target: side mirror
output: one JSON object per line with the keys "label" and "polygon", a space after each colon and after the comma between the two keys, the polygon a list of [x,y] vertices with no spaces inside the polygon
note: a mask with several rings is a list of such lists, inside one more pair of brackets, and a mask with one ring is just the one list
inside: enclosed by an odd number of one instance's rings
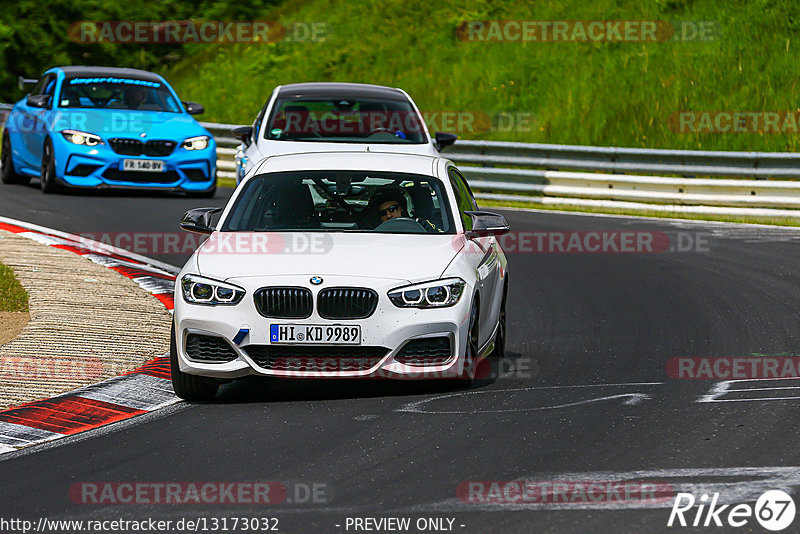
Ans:
{"label": "side mirror", "polygon": [[464,213],[470,216],[472,221],[472,229],[465,232],[468,239],[479,237],[495,236],[504,234],[510,232],[510,226],[504,216],[492,212],[476,211],[465,211]]}
{"label": "side mirror", "polygon": [[29,107],[40,108],[50,108],[50,95],[29,95],[26,100],[26,102]]}
{"label": "side mirror", "polygon": [[207,207],[205,208],[198,208],[187,211],[180,222],[180,227],[184,230],[204,234],[209,234],[213,233],[214,229],[211,224],[213,214],[218,213],[224,209],[220,207]]}
{"label": "side mirror", "polygon": [[182,102],[185,108],[187,113],[191,115],[198,115],[204,113],[204,108],[201,104],[193,102],[186,102]]}
{"label": "side mirror", "polygon": [[435,132],[435,146],[437,150],[441,151],[450,146],[454,144],[459,137],[455,134],[443,132]]}
{"label": "side mirror", "polygon": [[234,137],[240,140],[247,146],[251,145],[252,140],[253,126],[240,126],[235,128],[231,129],[231,132]]}

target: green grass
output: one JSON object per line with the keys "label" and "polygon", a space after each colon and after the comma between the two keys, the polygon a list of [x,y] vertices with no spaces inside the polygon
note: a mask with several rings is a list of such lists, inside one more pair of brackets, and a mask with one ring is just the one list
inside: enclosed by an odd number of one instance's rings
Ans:
{"label": "green grass", "polygon": [[[690,149],[800,151],[800,134],[681,134],[670,129],[670,115],[680,111],[797,111],[800,92],[796,71],[800,61],[800,4],[790,0],[717,2],[713,0],[660,0],[644,3],[620,0],[567,0],[531,3],[492,1],[364,0],[349,2],[308,0],[288,2],[264,14],[264,19],[281,21],[284,25],[297,21],[326,22],[331,33],[324,43],[292,42],[196,45],[193,55],[165,72],[183,99],[201,101],[207,108],[206,121],[250,123],[275,85],[303,81],[351,81],[397,86],[407,89],[424,111],[468,111],[493,115],[498,112],[529,113],[534,119],[527,130],[462,133],[462,138],[592,145]],[[458,40],[455,28],[464,21],[505,19],[542,20],[623,20],[716,21],[716,40],[680,42],[474,42]]]}
{"label": "green grass", "polygon": [[7,312],[21,312],[28,311],[28,297],[26,292],[19,282],[10,268],[0,263],[0,311]]}

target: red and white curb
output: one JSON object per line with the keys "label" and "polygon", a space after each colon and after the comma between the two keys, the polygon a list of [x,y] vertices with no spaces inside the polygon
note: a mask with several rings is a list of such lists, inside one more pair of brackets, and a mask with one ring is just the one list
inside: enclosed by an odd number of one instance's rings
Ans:
{"label": "red and white curb", "polygon": [[[0,412],[0,454],[17,450],[31,445],[64,437],[143,414],[179,402],[172,388],[168,355],[156,357],[137,369],[126,374],[50,398],[24,404]],[[101,265],[114,270],[136,282],[140,287],[160,300],[171,313],[174,307],[173,294],[177,268],[140,255],[71,234],[0,216],[0,229],[25,237],[46,245],[71,251]]]}

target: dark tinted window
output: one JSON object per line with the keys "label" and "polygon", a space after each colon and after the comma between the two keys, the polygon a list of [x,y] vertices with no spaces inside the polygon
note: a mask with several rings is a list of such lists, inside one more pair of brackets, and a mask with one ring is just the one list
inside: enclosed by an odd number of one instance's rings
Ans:
{"label": "dark tinted window", "polygon": [[59,107],[70,108],[96,108],[130,110],[147,111],[162,111],[180,113],[181,109],[178,103],[164,84],[158,81],[154,81],[104,76],[92,78],[86,77],[76,77],[65,79],[62,85],[59,101]]}
{"label": "dark tinted window", "polygon": [[454,167],[450,167],[449,172],[450,181],[456,196],[456,200],[465,230],[472,230],[472,220],[470,216],[464,214],[465,211],[476,211],[478,208],[472,194],[463,177]]}
{"label": "dark tinted window", "polygon": [[355,171],[314,171],[310,172],[287,172],[266,174],[254,177],[245,184],[223,226],[223,231],[308,231],[412,233],[454,233],[453,221],[441,182],[433,177],[403,173]]}
{"label": "dark tinted window", "polygon": [[278,98],[271,112],[268,124],[263,135],[266,139],[290,141],[377,143],[395,144],[418,144],[427,142],[422,119],[408,101],[371,99],[328,99]]}

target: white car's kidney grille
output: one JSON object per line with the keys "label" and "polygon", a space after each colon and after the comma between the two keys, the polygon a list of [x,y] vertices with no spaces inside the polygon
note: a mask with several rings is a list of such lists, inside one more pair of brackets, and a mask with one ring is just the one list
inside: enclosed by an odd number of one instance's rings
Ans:
{"label": "white car's kidney grille", "polygon": [[375,311],[378,301],[378,296],[375,291],[365,288],[356,288],[338,287],[324,289],[317,295],[317,311],[320,316],[327,319],[360,319],[369,317]]}
{"label": "white car's kidney grille", "polygon": [[271,370],[306,372],[366,371],[376,366],[389,351],[386,347],[366,346],[286,346],[264,345],[250,345],[243,348],[254,362],[260,367]]}
{"label": "white car's kidney grille", "polygon": [[441,365],[450,360],[452,356],[451,342],[449,337],[445,336],[436,337],[413,340],[409,341],[398,353],[395,357],[395,360],[403,364],[416,366]]}
{"label": "white car's kidney grille", "polygon": [[196,334],[188,334],[186,340],[186,353],[190,360],[208,362],[228,362],[234,360],[238,357],[236,353],[225,339],[219,337]]}
{"label": "white car's kidney grille", "polygon": [[254,299],[257,310],[263,317],[276,318],[301,319],[309,317],[312,313],[313,301],[311,291],[305,288],[297,287],[266,287],[255,291]]}

